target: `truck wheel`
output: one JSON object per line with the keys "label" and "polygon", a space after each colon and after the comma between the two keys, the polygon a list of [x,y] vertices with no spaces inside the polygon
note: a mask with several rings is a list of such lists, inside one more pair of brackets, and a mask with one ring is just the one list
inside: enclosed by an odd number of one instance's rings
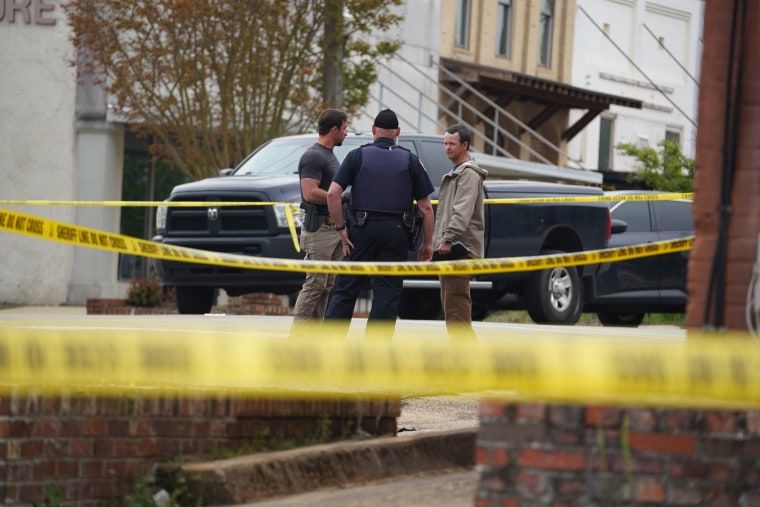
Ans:
{"label": "truck wheel", "polygon": [[615,326],[634,327],[638,327],[644,319],[645,315],[644,313],[630,313],[608,312],[598,312],[597,316],[600,322],[605,326]]}
{"label": "truck wheel", "polygon": [[422,289],[403,289],[401,295],[399,303],[399,317],[403,319],[416,320],[436,320],[440,319],[442,310],[440,300],[440,296],[438,291]]}
{"label": "truck wheel", "polygon": [[202,314],[209,313],[213,304],[215,289],[206,287],[195,287],[177,286],[175,289],[176,303],[179,314]]}
{"label": "truck wheel", "polygon": [[[544,324],[564,324],[573,325],[579,321],[583,306],[581,281],[575,266],[562,266],[535,272],[529,279],[525,292],[528,313],[534,322]],[[543,251],[542,255],[565,252],[549,251]]]}

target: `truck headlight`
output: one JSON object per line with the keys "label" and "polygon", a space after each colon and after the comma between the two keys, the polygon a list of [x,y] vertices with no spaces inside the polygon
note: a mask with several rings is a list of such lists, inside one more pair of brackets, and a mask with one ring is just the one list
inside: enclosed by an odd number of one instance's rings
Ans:
{"label": "truck headlight", "polygon": [[294,203],[286,203],[284,204],[275,204],[273,208],[277,222],[278,227],[283,228],[288,228],[289,226],[287,216],[286,208],[290,206],[291,208],[291,215],[295,225],[299,229],[302,225],[302,212],[298,206]]}
{"label": "truck headlight", "polygon": [[157,234],[165,234],[168,206],[159,206],[156,210],[155,225]]}

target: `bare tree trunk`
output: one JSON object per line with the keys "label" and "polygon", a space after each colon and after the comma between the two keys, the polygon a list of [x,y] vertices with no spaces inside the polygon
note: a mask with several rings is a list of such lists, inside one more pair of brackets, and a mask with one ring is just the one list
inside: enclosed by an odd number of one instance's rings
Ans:
{"label": "bare tree trunk", "polygon": [[343,85],[342,80],[342,64],[344,56],[344,37],[343,0],[325,0],[324,4],[325,12],[324,35],[324,52],[323,63],[324,67],[323,80],[323,101],[327,107],[342,108]]}
{"label": "bare tree trunk", "polygon": [[703,50],[699,98],[699,128],[697,134],[694,215],[696,238],[690,257],[688,280],[689,299],[686,324],[689,329],[713,328],[740,331],[748,330],[745,315],[749,285],[756,260],[758,237],[760,230],[760,201],[757,196],[760,185],[760,32],[760,3],[755,0],[707,0],[705,5]]}

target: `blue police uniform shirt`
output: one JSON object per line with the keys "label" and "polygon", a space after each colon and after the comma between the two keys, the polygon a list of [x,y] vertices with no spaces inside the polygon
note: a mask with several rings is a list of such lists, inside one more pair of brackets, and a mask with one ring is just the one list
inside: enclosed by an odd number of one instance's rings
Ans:
{"label": "blue police uniform shirt", "polygon": [[[378,138],[374,142],[351,151],[346,157],[335,175],[334,181],[344,189],[352,185],[352,208],[385,213],[402,213],[412,208],[412,199],[418,200],[429,196],[434,190],[433,184],[418,157],[407,149],[397,146],[390,138]],[[405,163],[405,167],[389,167],[388,163],[394,164]],[[408,185],[403,185],[405,179]],[[393,151],[392,155],[386,151]]]}

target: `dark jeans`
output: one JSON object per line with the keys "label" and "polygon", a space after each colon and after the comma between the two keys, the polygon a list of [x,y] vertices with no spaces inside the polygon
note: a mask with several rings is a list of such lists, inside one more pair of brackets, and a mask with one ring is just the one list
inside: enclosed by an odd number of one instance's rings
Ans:
{"label": "dark jeans", "polygon": [[[350,238],[355,248],[349,256],[345,257],[345,261],[405,262],[408,258],[409,239],[407,230],[402,226],[400,220],[376,220],[367,222],[364,227],[351,229]],[[399,300],[403,282],[402,276],[371,276],[372,302],[368,325],[379,323],[384,330],[383,335],[392,334],[398,312]],[[325,320],[344,320],[346,327],[352,317],[357,299],[360,291],[367,280],[367,276],[345,275],[338,275],[325,314]]]}

